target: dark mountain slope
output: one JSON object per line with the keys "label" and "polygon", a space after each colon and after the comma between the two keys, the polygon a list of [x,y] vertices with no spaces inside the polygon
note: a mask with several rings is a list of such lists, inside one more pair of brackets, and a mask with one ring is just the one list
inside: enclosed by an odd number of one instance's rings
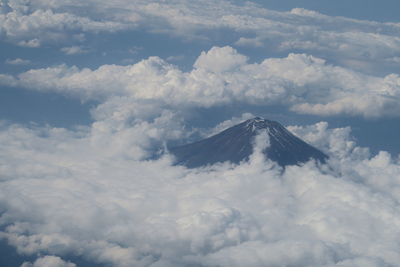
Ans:
{"label": "dark mountain slope", "polygon": [[220,133],[197,142],[177,147],[169,148],[169,152],[175,156],[176,160],[176,164],[184,165],[190,168],[198,167],[225,161],[229,161],[233,163],[238,163],[243,160],[247,160],[253,151],[253,145],[255,137],[263,130],[268,133],[271,145],[264,150],[266,157],[276,162],[281,166],[294,165],[308,161],[312,158],[320,162],[324,163],[328,157],[323,153],[292,134],[278,122],[270,121],[257,117],[234,126],[225,130]]}

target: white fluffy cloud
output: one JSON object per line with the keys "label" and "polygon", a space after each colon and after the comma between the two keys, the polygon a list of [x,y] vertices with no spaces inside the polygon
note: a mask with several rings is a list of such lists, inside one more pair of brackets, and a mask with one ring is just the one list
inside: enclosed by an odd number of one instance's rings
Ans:
{"label": "white fluffy cloud", "polygon": [[243,55],[236,53],[238,52],[229,46],[220,48],[216,47],[211,48],[208,52],[202,52],[200,56],[199,56],[194,64],[195,68],[217,73],[221,72],[232,71],[233,69],[237,69],[246,64],[247,58]]}
{"label": "white fluffy cloud", "polygon": [[224,164],[204,169],[190,170],[177,166],[171,166],[171,160],[167,156],[155,161],[141,160],[140,156],[151,139],[169,139],[164,134],[173,130],[181,132],[180,125],[171,125],[171,114],[163,114],[159,117],[145,121],[137,120],[130,125],[116,123],[105,115],[89,127],[72,130],[53,128],[32,128],[3,124],[0,131],[0,206],[1,212],[0,223],[3,227],[0,237],[16,248],[23,255],[52,255],[38,258],[34,263],[25,263],[26,266],[73,266],[73,262],[67,262],[67,255],[77,255],[90,261],[118,266],[270,266],[274,265],[319,266],[393,266],[400,260],[398,240],[400,215],[398,211],[400,162],[383,151],[371,158],[366,150],[357,147],[351,139],[349,128],[331,129],[324,122],[309,126],[292,126],[291,130],[330,155],[329,166],[318,168],[311,162],[302,166],[287,167],[284,172],[274,164],[265,160],[260,152],[264,148],[259,145],[249,162],[236,166]]}
{"label": "white fluffy cloud", "polygon": [[108,106],[107,100],[115,102],[117,98],[125,99],[120,104],[128,103],[130,110],[141,103],[152,104],[159,106],[169,106],[173,109],[196,107],[207,107],[229,103],[246,103],[260,105],[281,105],[299,113],[330,116],[342,114],[369,117],[398,116],[400,112],[400,78],[396,73],[382,77],[367,75],[349,69],[328,64],[325,60],[304,54],[290,54],[284,58],[268,58],[260,63],[247,63],[246,58],[230,47],[213,47],[207,52],[202,52],[191,71],[185,72],[157,57],[151,57],[132,65],[123,66],[115,65],[104,65],[94,70],[63,65],[41,69],[32,69],[15,77],[4,75],[0,77],[0,83],[45,91],[54,91],[79,97],[84,100],[92,99],[101,100]]}

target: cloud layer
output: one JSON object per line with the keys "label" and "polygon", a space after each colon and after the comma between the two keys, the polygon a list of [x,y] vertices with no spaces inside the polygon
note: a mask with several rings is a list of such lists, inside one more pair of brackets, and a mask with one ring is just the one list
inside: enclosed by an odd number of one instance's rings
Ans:
{"label": "cloud layer", "polygon": [[210,31],[225,31],[227,35],[236,36],[234,43],[238,46],[265,47],[272,51],[300,51],[319,56],[323,55],[342,65],[369,72],[387,73],[387,70],[396,69],[395,61],[400,51],[399,23],[384,23],[327,16],[314,11],[296,8],[288,12],[279,12],[266,9],[249,2],[237,4],[231,1],[210,1],[192,2],[177,0],[165,2],[137,0],[133,1],[121,0],[109,4],[93,0],[83,2],[72,0],[59,2],[47,0],[29,1],[7,0],[0,8],[0,35],[2,39],[22,46],[37,47],[45,43],[64,43],[79,44],[87,34],[96,34],[143,29],[148,32],[165,33],[173,34],[182,38],[192,40],[201,39],[213,42]]}
{"label": "cloud layer", "polygon": [[232,103],[243,103],[259,105],[281,105],[301,114],[332,115],[345,115],[370,117],[398,116],[400,112],[400,77],[396,74],[390,74],[384,77],[367,75],[345,68],[329,64],[323,59],[304,54],[291,54],[283,58],[268,58],[259,63],[248,63],[247,58],[228,46],[226,47],[214,47],[198,56],[191,71],[185,72],[157,57],[151,57],[132,65],[105,65],[93,70],[86,68],[81,69],[64,65],[40,69],[32,69],[15,77],[3,74],[0,78],[0,82],[6,85],[23,87],[41,91],[53,91],[81,98],[83,100],[99,100],[104,103],[98,107],[95,113],[103,113],[108,108],[128,109],[123,112],[134,112],[138,113],[142,104],[181,109],[192,107],[209,107]]}
{"label": "cloud layer", "polygon": [[2,124],[0,133],[1,147],[0,223],[3,228],[0,237],[16,247],[21,254],[42,255],[32,264],[27,262],[24,266],[39,266],[43,262],[52,266],[73,266],[66,255],[77,255],[91,261],[119,266],[275,266],[279,265],[314,266],[394,266],[400,259],[398,239],[400,216],[398,203],[400,198],[399,182],[400,162],[384,152],[371,157],[367,149],[359,148],[351,139],[349,128],[330,129],[326,122],[308,126],[291,126],[292,131],[330,155],[329,166],[318,167],[312,162],[299,166],[287,167],[283,173],[279,167],[263,158],[262,145],[257,146],[249,162],[236,166],[224,164],[203,169],[189,170],[179,166],[171,166],[171,159],[167,156],[155,161],[140,160],[154,140],[169,139],[164,135],[174,130],[179,134],[181,125],[170,126],[171,114],[166,113],[152,121],[135,120],[132,126],[111,126],[107,120],[95,122],[91,127],[69,130],[57,128],[28,128],[17,125]]}
{"label": "cloud layer", "polygon": [[[79,256],[91,261],[119,266],[212,266],[309,265],[328,266],[352,266],[356,265],[389,266],[399,261],[397,240],[399,215],[398,210],[400,163],[384,151],[371,158],[367,149],[357,147],[350,135],[350,128],[331,129],[323,122],[309,126],[291,126],[290,130],[331,156],[329,166],[317,167],[311,162],[303,166],[288,167],[284,172],[273,163],[265,160],[260,152],[264,147],[257,147],[249,162],[234,167],[228,164],[193,170],[173,165],[169,155],[155,161],[146,160],[155,147],[161,147],[165,141],[185,138],[191,132],[186,129],[181,110],[189,110],[190,106],[210,106],[245,101],[258,104],[279,103],[295,107],[299,100],[318,101],[325,99],[316,89],[318,84],[326,84],[324,95],[341,96],[351,89],[362,95],[367,79],[379,85],[387,79],[367,76],[327,64],[321,59],[305,55],[290,55],[286,58],[267,59],[261,63],[249,64],[246,58],[230,47],[215,47],[199,56],[192,71],[184,72],[156,57],[128,66],[107,65],[94,70],[63,66],[28,71],[15,77],[3,75],[2,82],[37,90],[50,90],[79,97],[85,100],[94,99],[100,102],[92,112],[95,121],[92,125],[69,130],[59,128],[27,127],[3,122],[0,132],[1,153],[0,223],[3,228],[0,237],[19,250],[19,254],[38,255],[37,261],[25,265],[54,264],[72,266],[67,255]],[[224,122],[212,129],[201,129],[204,134],[215,132],[252,116],[248,113]]]}

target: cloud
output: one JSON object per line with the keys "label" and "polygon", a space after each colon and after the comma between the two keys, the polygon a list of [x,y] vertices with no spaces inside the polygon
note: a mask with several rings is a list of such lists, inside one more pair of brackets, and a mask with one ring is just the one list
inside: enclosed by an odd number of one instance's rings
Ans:
{"label": "cloud", "polygon": [[94,70],[86,68],[81,69],[64,65],[39,69],[32,69],[15,77],[2,75],[0,83],[10,84],[41,91],[53,91],[81,98],[83,100],[100,100],[105,103],[106,99],[127,98],[130,106],[145,102],[174,109],[183,110],[195,107],[209,107],[232,103],[242,103],[258,105],[280,105],[298,113],[307,114],[315,114],[325,116],[339,115],[361,116],[369,118],[389,116],[398,116],[400,109],[399,101],[400,93],[400,78],[396,73],[383,77],[367,75],[345,68],[329,64],[323,59],[304,54],[291,54],[283,58],[268,58],[259,63],[248,63],[246,57],[230,47],[214,47],[206,52],[202,52],[195,62],[192,70],[185,72],[157,57],[151,57],[132,65],[104,65]]}
{"label": "cloud", "polygon": [[41,44],[40,41],[36,38],[29,40],[23,40],[18,42],[18,45],[23,47],[27,47],[34,48],[40,47]]}
{"label": "cloud", "polygon": [[136,0],[132,1],[122,0],[112,4],[106,4],[91,0],[83,2],[73,0],[56,2],[47,0],[24,3],[14,0],[9,0],[0,14],[0,32],[5,40],[27,46],[38,46],[44,43],[70,43],[76,34],[93,33],[97,34],[142,29],[147,32],[172,34],[186,40],[208,40],[215,43],[210,32],[217,31],[224,31],[226,35],[236,39],[230,45],[265,47],[271,52],[277,53],[299,51],[317,56],[324,56],[341,65],[349,67],[368,73],[386,74],[397,69],[388,59],[397,57],[400,51],[399,23],[386,23],[358,20],[341,17],[331,17],[314,11],[296,8],[288,12],[280,12],[267,9],[250,2],[236,4],[230,1],[213,1],[191,2],[179,0],[165,2]]}
{"label": "cloud", "polygon": [[170,56],[165,59],[169,62],[176,62],[181,61],[186,57],[183,55],[177,55],[175,56]]}
{"label": "cloud", "polygon": [[[32,47],[40,47],[42,42],[51,43],[56,43],[62,40],[65,40],[74,35],[76,31],[87,32],[110,31],[121,30],[124,26],[117,22],[107,21],[104,22],[92,20],[86,17],[82,17],[74,14],[63,12],[55,12],[49,9],[35,9],[34,5],[29,6],[24,6],[23,11],[17,9],[22,7],[11,7],[11,11],[4,14],[0,14],[0,32],[2,32],[5,40],[14,42],[21,46]],[[13,3],[16,1],[9,1],[8,4]]]}
{"label": "cloud", "polygon": [[88,52],[88,50],[86,50],[83,48],[79,46],[73,46],[69,47],[65,47],[61,48],[61,51],[67,55],[72,55],[83,54]]}
{"label": "cloud", "polygon": [[247,47],[245,46],[254,47],[262,47],[264,43],[256,38],[250,38],[240,37],[234,44],[238,46],[242,46]]}
{"label": "cloud", "polygon": [[12,75],[4,74],[0,74],[0,83],[1,85],[10,86],[17,86],[18,82],[17,81]]}
{"label": "cloud", "polygon": [[308,126],[293,126],[289,129],[330,154],[329,167],[318,167],[311,162],[301,166],[287,167],[284,172],[271,162],[265,160],[260,152],[265,144],[262,134],[255,142],[255,152],[248,162],[235,166],[223,164],[207,168],[190,170],[180,166],[172,166],[169,156],[153,161],[145,160],[140,156],[152,139],[167,140],[166,132],[182,131],[182,124],[170,125],[179,120],[167,112],[145,120],[134,119],[135,115],[125,114],[133,121],[129,124],[116,123],[114,119],[122,115],[120,109],[100,117],[90,126],[73,130],[48,127],[27,127],[2,123],[0,132],[1,150],[0,223],[3,227],[0,237],[26,255],[55,255],[39,257],[34,263],[25,266],[74,266],[72,262],[67,262],[67,255],[81,256],[89,261],[117,266],[188,266],[192,265],[213,266],[258,266],[262,265],[331,266],[348,266],[367,263],[373,266],[395,266],[400,258],[397,236],[399,232],[397,225],[400,216],[398,211],[400,162],[385,152],[372,156],[356,146],[350,135],[350,128],[332,129],[324,122]]}
{"label": "cloud", "polygon": [[238,54],[236,50],[228,46],[220,48],[216,47],[211,48],[208,52],[202,52],[200,56],[197,59],[193,66],[198,69],[202,69],[208,71],[219,73],[220,72],[231,71],[235,68],[239,68],[247,62],[247,57],[243,56],[245,55]]}
{"label": "cloud", "polygon": [[232,117],[231,119],[227,120],[224,121],[220,123],[208,132],[204,133],[203,136],[204,137],[209,137],[218,133],[224,130],[242,122],[246,120],[254,118],[255,117],[257,117],[251,113],[244,113],[239,117]]}
{"label": "cloud", "polygon": [[320,149],[334,158],[341,160],[349,158],[357,159],[358,160],[367,158],[370,156],[368,148],[363,148],[357,147],[355,141],[351,135],[351,127],[329,129],[328,123],[324,122],[320,122],[313,125],[307,126],[289,126],[288,129],[293,133],[302,139]]}
{"label": "cloud", "polygon": [[45,257],[38,258],[34,263],[30,263],[26,262],[21,265],[21,267],[75,267],[76,265],[72,263],[63,261],[61,258],[54,256],[43,256]]}
{"label": "cloud", "polygon": [[6,64],[13,65],[28,65],[32,62],[29,60],[18,58],[12,60],[11,59],[7,59],[5,62]]}
{"label": "cloud", "polygon": [[391,57],[393,58],[388,58],[387,61],[395,63],[400,63],[400,57]]}

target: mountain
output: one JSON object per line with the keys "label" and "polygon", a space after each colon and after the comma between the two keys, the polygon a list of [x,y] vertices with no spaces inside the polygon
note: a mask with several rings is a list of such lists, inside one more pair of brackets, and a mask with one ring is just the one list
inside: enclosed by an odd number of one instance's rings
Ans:
{"label": "mountain", "polygon": [[219,162],[229,161],[233,163],[238,163],[244,160],[248,160],[249,156],[253,153],[253,146],[255,137],[264,129],[269,135],[269,146],[263,151],[267,158],[276,162],[281,166],[294,165],[306,162],[312,158],[322,163],[328,158],[325,154],[302,140],[291,133],[287,129],[277,122],[256,117],[229,128],[215,135],[197,142],[175,147],[169,148],[169,152],[176,157],[176,164],[193,168],[213,164]]}

